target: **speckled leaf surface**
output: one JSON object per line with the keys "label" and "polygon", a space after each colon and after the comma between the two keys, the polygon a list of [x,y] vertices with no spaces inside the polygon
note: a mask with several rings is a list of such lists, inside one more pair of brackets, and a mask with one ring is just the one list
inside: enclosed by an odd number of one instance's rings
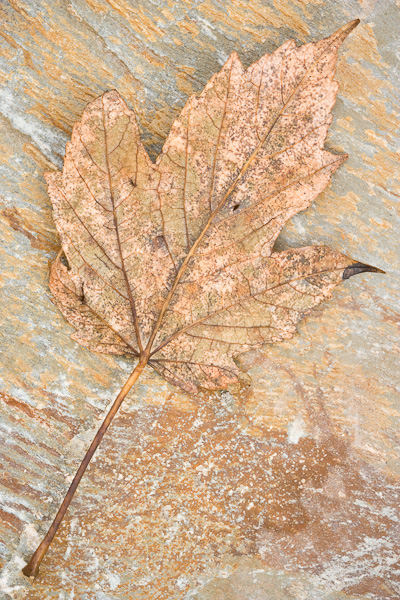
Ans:
{"label": "speckled leaf surface", "polygon": [[351,22],[326,39],[299,47],[291,40],[245,69],[235,52],[199,95],[191,97],[175,122],[158,159],[153,164],[141,141],[135,116],[116,91],[107,92],[86,107],[81,121],[74,126],[72,137],[68,144],[62,172],[46,174],[56,222],[69,270],[57,259],[53,266],[50,285],[58,306],[77,331],[74,337],[80,343],[100,352],[149,356],[149,363],[169,381],[192,393],[200,387],[218,390],[238,381],[239,370],[233,359],[244,351],[291,337],[300,318],[329,295],[356,261],[320,245],[274,253],[274,243],[288,218],[308,207],[346,157],[323,150],[338,85],[333,79],[338,47],[358,22]]}

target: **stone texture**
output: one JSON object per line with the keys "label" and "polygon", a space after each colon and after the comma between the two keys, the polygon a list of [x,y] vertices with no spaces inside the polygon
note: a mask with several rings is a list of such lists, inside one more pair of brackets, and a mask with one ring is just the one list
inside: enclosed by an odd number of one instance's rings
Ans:
{"label": "stone texture", "polygon": [[[368,1],[297,0],[136,2],[132,0],[4,1],[0,5],[1,226],[1,460],[2,466],[0,545],[1,578],[0,597],[27,600],[195,599],[199,600],[278,599],[286,600],[392,599],[400,597],[399,538],[399,368],[399,236],[398,115],[398,29],[400,5],[392,0]],[[35,582],[25,579],[19,572],[52,519],[90,439],[132,367],[128,360],[93,354],[70,340],[71,329],[51,301],[48,286],[49,263],[59,248],[42,171],[61,166],[65,144],[86,103],[107,89],[116,88],[138,115],[145,145],[154,158],[188,95],[198,92],[234,49],[247,65],[291,37],[300,42],[321,38],[357,16],[363,20],[340,52],[337,78],[340,87],[328,147],[351,156],[334,176],[331,187],[304,213],[294,217],[278,240],[277,248],[320,243],[387,271],[387,275],[362,274],[337,289],[335,296],[305,320],[292,340],[245,355],[239,361],[251,385],[194,399],[174,389],[149,370],[127,399],[92,465]]]}

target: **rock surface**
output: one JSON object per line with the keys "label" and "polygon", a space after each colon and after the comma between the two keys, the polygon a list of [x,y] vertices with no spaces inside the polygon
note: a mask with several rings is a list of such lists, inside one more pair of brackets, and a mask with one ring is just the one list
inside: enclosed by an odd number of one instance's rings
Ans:
{"label": "rock surface", "polygon": [[[69,1],[10,0],[1,3],[0,68],[1,180],[0,184],[1,270],[1,452],[0,598],[23,600],[117,600],[121,599],[204,600],[372,600],[400,598],[399,532],[399,274],[399,155],[398,31],[400,4],[392,0],[261,0],[197,1],[73,0]],[[340,86],[328,147],[351,156],[311,208],[291,221],[278,241],[278,248],[320,243],[385,270],[387,275],[364,274],[350,280],[300,325],[298,337],[243,356],[239,363],[252,381],[248,387],[191,398],[173,388],[149,370],[129,396],[84,479],[68,515],[34,582],[23,577],[20,571],[50,523],[91,438],[132,367],[129,361],[91,353],[70,340],[71,329],[51,301],[48,286],[49,263],[59,248],[42,171],[61,167],[65,144],[86,103],[108,89],[117,88],[138,115],[146,146],[154,158],[188,95],[198,92],[234,49],[247,65],[292,37],[299,43],[321,38],[355,17],[362,21],[342,48],[336,76]]]}

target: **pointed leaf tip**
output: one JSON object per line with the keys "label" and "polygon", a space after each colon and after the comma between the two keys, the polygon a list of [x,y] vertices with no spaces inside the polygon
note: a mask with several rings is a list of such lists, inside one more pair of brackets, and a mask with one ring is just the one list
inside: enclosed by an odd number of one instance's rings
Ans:
{"label": "pointed leaf tip", "polygon": [[385,274],[385,271],[375,267],[362,263],[356,262],[358,263],[354,263],[346,268],[343,273],[343,280],[348,279],[353,276],[359,274],[363,272],[374,272],[381,273]]}
{"label": "pointed leaf tip", "polygon": [[360,19],[356,19],[344,25],[331,35],[330,38],[340,42],[340,45],[344,41],[353,30],[357,27],[360,22]]}
{"label": "pointed leaf tip", "polygon": [[231,52],[228,58],[225,63],[226,64],[237,62],[242,65],[241,60],[239,54],[235,50]]}
{"label": "pointed leaf tip", "polygon": [[350,33],[356,27],[360,24],[360,19],[357,18],[347,24],[348,29],[348,33]]}
{"label": "pointed leaf tip", "polygon": [[351,21],[340,28],[339,28],[338,32],[341,32],[343,39],[349,35],[359,24],[360,23],[360,19],[356,19],[352,21]]}

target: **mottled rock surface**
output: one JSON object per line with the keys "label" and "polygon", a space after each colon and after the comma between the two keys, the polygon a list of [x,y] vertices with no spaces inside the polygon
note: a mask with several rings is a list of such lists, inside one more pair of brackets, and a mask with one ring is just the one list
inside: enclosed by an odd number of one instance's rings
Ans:
{"label": "mottled rock surface", "polygon": [[[1,453],[0,598],[23,600],[184,600],[379,600],[400,598],[399,532],[399,255],[399,94],[398,31],[400,4],[393,0],[295,0],[138,2],[134,0],[4,0],[0,3],[1,245]],[[387,275],[363,274],[347,282],[299,326],[299,335],[289,341],[244,355],[239,363],[250,378],[250,386],[193,398],[174,389],[149,369],[129,396],[84,479],[68,515],[34,583],[19,573],[48,527],[85,450],[105,412],[133,366],[127,360],[92,354],[70,339],[71,329],[51,301],[48,286],[49,264],[59,247],[42,171],[61,166],[66,142],[86,103],[108,89],[116,88],[138,115],[146,147],[154,158],[188,95],[199,91],[234,49],[247,65],[292,37],[299,43],[321,38],[355,17],[362,21],[341,50],[337,75],[340,88],[327,147],[351,155],[312,207],[292,220],[278,240],[277,248],[321,243],[386,271]]]}

